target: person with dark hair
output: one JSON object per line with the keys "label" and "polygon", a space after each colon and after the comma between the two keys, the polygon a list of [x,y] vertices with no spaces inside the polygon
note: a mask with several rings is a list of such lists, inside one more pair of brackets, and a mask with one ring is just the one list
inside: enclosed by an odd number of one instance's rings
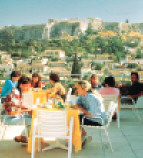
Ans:
{"label": "person with dark hair", "polygon": [[32,75],[32,79],[31,86],[34,88],[42,88],[42,84],[40,75],[36,73],[35,73],[33,74]]}
{"label": "person with dark hair", "polygon": [[91,78],[90,79],[91,84],[92,88],[97,88],[98,86],[98,76],[96,74],[92,74]]}
{"label": "person with dark hair", "polygon": [[1,101],[3,104],[5,97],[9,94],[11,94],[9,93],[13,90],[12,89],[17,87],[17,83],[21,75],[22,74],[18,71],[12,71],[11,75],[11,79],[6,80],[1,92],[1,99],[2,97]]}
{"label": "person with dark hair", "polygon": [[[118,98],[119,110],[121,110],[120,107],[120,92],[118,88],[115,88],[115,78],[111,76],[110,77],[106,77],[104,83],[105,87],[101,88],[99,91],[100,94],[103,95],[101,94],[106,95],[115,95],[113,94],[118,95]],[[117,117],[116,112],[113,117],[113,119],[116,119]]]}
{"label": "person with dark hair", "polygon": [[119,89],[117,88],[115,88],[115,81],[114,77],[110,76],[111,77],[106,77],[104,82],[104,86],[106,87],[101,88],[99,91],[100,94],[115,94],[119,95],[120,93]]}
{"label": "person with dark hair", "polygon": [[57,94],[63,96],[61,95],[65,95],[65,89],[59,81],[59,76],[57,74],[51,73],[50,76],[50,84],[54,85],[53,86],[53,87],[48,89],[47,93],[53,94]]}
{"label": "person with dark hair", "polygon": [[111,76],[107,77],[105,77],[105,79],[104,83],[105,87],[115,87],[115,78]]}
{"label": "person with dark hair", "polygon": [[[5,115],[9,115],[10,116],[5,118],[5,122],[5,123],[11,125],[19,125],[23,124],[24,120],[24,117],[20,114],[27,112],[31,113],[31,110],[25,107],[25,105],[23,105],[22,98],[22,94],[27,93],[29,91],[30,87],[30,81],[28,77],[21,77],[18,82],[18,87],[14,89],[12,89],[11,93],[7,95],[3,104],[3,109],[2,115],[5,117]],[[20,142],[27,142],[27,138],[24,136],[17,136],[19,137],[15,137],[15,141]],[[31,126],[31,119],[28,115],[27,119],[28,123],[27,121],[27,129],[30,124]],[[25,134],[24,132],[23,134]]]}
{"label": "person with dark hair", "polygon": [[143,91],[143,84],[139,82],[139,76],[137,72],[131,72],[131,79],[132,85],[129,87],[128,92],[128,97],[131,98],[133,98],[136,102],[138,98],[138,97],[142,95],[141,94]]}

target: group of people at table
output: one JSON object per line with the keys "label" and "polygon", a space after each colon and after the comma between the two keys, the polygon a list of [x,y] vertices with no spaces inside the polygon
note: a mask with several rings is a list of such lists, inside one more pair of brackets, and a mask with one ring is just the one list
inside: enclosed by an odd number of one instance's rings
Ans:
{"label": "group of people at table", "polygon": [[[19,124],[23,123],[23,116],[25,120],[26,118],[26,127],[29,131],[31,124],[32,109],[26,108],[26,105],[23,105],[22,100],[22,95],[29,92],[32,93],[31,90],[34,88],[41,88],[42,90],[42,84],[41,77],[37,74],[32,74],[32,80],[28,77],[22,76],[21,75],[19,71],[13,71],[11,74],[11,78],[8,80],[6,80],[1,92],[1,100],[3,109],[2,114],[3,115],[9,115],[9,117],[5,118],[5,123],[10,124]],[[118,88],[115,88],[115,79],[112,77],[106,77],[105,80],[105,87],[101,88],[98,93],[96,90],[95,81],[95,76],[94,74],[91,78],[91,83],[88,81],[83,80],[78,82],[77,88],[76,91],[78,95],[78,97],[76,101],[76,104],[71,107],[80,110],[82,113],[79,120],[81,122],[83,115],[94,116],[101,116],[104,121],[102,122],[101,123],[101,119],[92,119],[94,118],[84,120],[84,124],[88,125],[99,126],[105,125],[107,120],[106,114],[104,106],[102,102],[102,94],[115,94],[119,96],[120,98],[120,92]],[[48,83],[53,85],[53,87],[46,90],[47,94],[55,94],[61,96],[61,98],[64,98],[65,94],[66,94],[65,89],[61,83],[59,81],[59,77],[57,74],[51,73],[49,79],[50,77],[50,82]],[[133,85],[130,92],[134,92],[134,84],[137,84],[138,88],[138,94],[130,94],[129,97],[134,96],[132,97],[136,99],[139,95],[141,90],[139,89],[141,88],[138,83],[139,78],[137,73],[132,73],[131,78]],[[15,139],[16,142],[22,142],[27,143],[28,139],[26,134],[24,130],[20,136],[16,136]],[[82,128],[82,144],[84,145],[88,138],[87,135],[86,131]],[[28,114],[26,115],[21,115],[26,112]],[[116,119],[116,112],[114,116]],[[92,78],[94,78],[94,82],[93,80]]]}

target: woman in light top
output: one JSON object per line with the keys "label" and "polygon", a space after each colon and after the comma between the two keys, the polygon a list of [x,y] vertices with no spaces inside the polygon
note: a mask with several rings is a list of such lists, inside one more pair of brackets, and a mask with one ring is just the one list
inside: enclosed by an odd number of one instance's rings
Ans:
{"label": "woman in light top", "polygon": [[40,75],[36,73],[35,73],[33,74],[32,75],[32,79],[31,86],[34,88],[42,88],[42,83]]}
{"label": "woman in light top", "polygon": [[99,91],[100,94],[115,94],[120,95],[120,92],[118,88],[115,88],[115,81],[114,77],[110,76],[111,77],[106,77],[104,83],[105,87],[101,88]]}
{"label": "woman in light top", "polygon": [[59,76],[57,74],[51,73],[50,76],[50,84],[54,85],[53,86],[53,87],[48,89],[47,93],[61,95],[59,96],[65,95],[65,89],[59,81]]}
{"label": "woman in light top", "polygon": [[[31,114],[31,109],[26,108],[23,104],[22,99],[22,94],[29,92],[30,88],[30,83],[31,85],[30,79],[27,77],[21,77],[18,82],[18,88],[12,90],[10,94],[6,96],[5,100],[3,104],[3,107],[4,111],[2,112],[3,116],[2,118],[4,118],[6,119],[5,120],[5,124],[12,125],[23,125],[25,119],[26,128],[28,128],[29,130],[31,123],[31,115],[26,115],[25,117],[19,114],[21,114],[27,112]],[[21,136],[19,136],[15,137],[15,141],[20,142],[20,141],[26,143],[27,141],[27,139],[25,135],[25,129],[23,133]],[[5,117],[5,114],[9,117]]]}
{"label": "woman in light top", "polygon": [[[106,95],[115,95],[113,94],[118,95],[118,100],[119,110],[121,110],[120,107],[120,92],[118,88],[115,88],[115,81],[114,77],[110,76],[111,77],[106,77],[104,83],[105,87],[101,88],[99,91],[100,94],[103,95],[101,94]],[[117,118],[116,113],[113,115],[113,119],[116,119]]]}

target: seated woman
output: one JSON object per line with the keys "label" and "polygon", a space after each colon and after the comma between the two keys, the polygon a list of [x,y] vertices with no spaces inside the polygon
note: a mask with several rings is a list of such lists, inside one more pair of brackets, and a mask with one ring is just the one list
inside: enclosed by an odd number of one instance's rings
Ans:
{"label": "seated woman", "polygon": [[[106,94],[109,95],[114,95],[112,94],[118,95],[118,104],[121,105],[119,104],[120,102],[120,92],[118,88],[115,88],[115,81],[114,77],[110,76],[111,77],[106,77],[104,83],[105,87],[101,88],[99,91],[100,94],[103,95],[101,94],[106,95]],[[113,119],[116,119],[117,118],[116,113],[115,113],[113,117]],[[119,108],[120,111],[120,106]]]}
{"label": "seated woman", "polygon": [[62,98],[65,94],[65,89],[59,81],[59,76],[56,74],[52,73],[51,75],[50,73],[50,84],[54,85],[53,86],[53,87],[48,89],[47,92],[47,93],[52,94],[56,94],[61,96]]}
{"label": "seated woman", "polygon": [[42,88],[42,84],[40,75],[36,73],[35,73],[33,74],[32,75],[32,79],[31,86],[34,88]]}
{"label": "seated woman", "polygon": [[[91,88],[91,84],[88,83],[88,81],[79,81],[77,91],[79,96],[77,100],[75,107],[74,105],[73,107],[78,109],[83,112],[83,114],[80,118],[81,120],[83,116],[83,115],[94,116],[99,116],[101,117],[103,121],[101,121],[101,119],[92,118],[90,119],[84,119],[84,123],[85,125],[100,126],[104,125],[106,122],[106,118],[105,111],[104,107],[102,103],[102,99],[100,95],[100,94],[94,92]],[[82,136],[86,136],[86,133],[83,129],[82,132]]]}
{"label": "seated woman", "polygon": [[[22,94],[28,92],[30,88],[30,81],[28,77],[21,77],[18,82],[18,87],[12,90],[10,94],[6,96],[5,101],[3,104],[3,108],[4,108],[3,114],[9,115],[6,119],[4,115],[5,123],[5,124],[14,125],[19,125],[24,124],[24,121],[27,121],[25,122],[27,126],[25,127],[28,128],[31,124],[31,116],[27,115],[25,119],[21,114],[27,112],[31,114],[31,110],[26,108],[25,107],[22,103]],[[15,137],[15,141],[22,142],[27,142],[27,139],[25,135],[24,136],[20,135],[22,136]],[[25,134],[24,132],[23,134]]]}

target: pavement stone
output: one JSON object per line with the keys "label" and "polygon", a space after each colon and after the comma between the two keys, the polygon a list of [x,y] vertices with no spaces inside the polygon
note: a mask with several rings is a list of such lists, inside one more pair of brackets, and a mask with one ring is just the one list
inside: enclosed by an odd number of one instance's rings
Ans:
{"label": "pavement stone", "polygon": [[[91,129],[86,129],[89,136],[90,134],[93,138],[91,143],[89,144],[83,149],[77,153],[72,152],[72,158],[143,158],[143,152],[142,148],[143,144],[143,119],[139,120],[133,110],[127,109],[123,109],[120,113],[121,121],[121,125],[119,129],[117,126],[117,122],[115,121],[112,122],[108,130],[112,143],[114,150],[114,152],[112,153],[109,145],[103,131],[99,130]],[[27,145],[23,145],[19,143],[17,143],[13,141],[13,137],[20,134],[23,129],[22,125],[18,127],[8,127],[5,136],[3,140],[0,140],[0,158],[29,158],[32,156],[31,155],[27,153]],[[47,151],[40,153],[36,153],[35,158],[67,158],[67,151],[59,149],[55,149]],[[139,112],[140,116],[143,116],[143,111],[142,108]]]}

